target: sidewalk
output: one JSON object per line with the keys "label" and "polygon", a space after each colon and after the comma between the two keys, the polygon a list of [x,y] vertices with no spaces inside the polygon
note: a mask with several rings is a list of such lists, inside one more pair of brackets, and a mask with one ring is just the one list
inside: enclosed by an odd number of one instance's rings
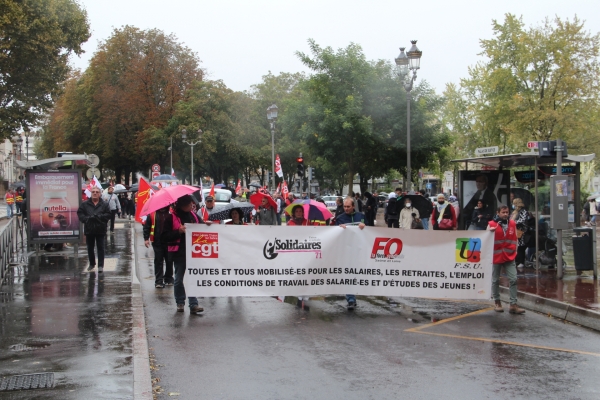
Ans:
{"label": "sidewalk", "polygon": [[[85,245],[80,246],[77,254],[73,246],[57,252],[41,252],[39,257],[32,253],[18,257],[24,261],[14,267],[13,279],[9,279],[1,288],[0,317],[0,397],[6,396],[12,399],[77,399],[133,399],[134,356],[132,312],[132,285],[131,272],[134,265],[130,224],[121,219],[115,227],[115,233],[107,236],[104,274],[85,272],[88,265]],[[23,390],[3,392],[7,385],[24,385]],[[27,390],[28,385],[33,387],[48,387],[43,390]],[[17,376],[36,374],[31,380]]]}

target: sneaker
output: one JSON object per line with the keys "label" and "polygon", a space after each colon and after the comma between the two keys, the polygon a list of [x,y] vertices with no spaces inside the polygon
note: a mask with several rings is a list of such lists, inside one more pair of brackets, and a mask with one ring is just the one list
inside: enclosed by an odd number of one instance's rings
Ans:
{"label": "sneaker", "polygon": [[87,269],[88,272],[90,272],[94,270],[95,269],[95,265],[89,265]]}
{"label": "sneaker", "polygon": [[111,230],[110,233],[113,234],[114,234],[114,231]]}
{"label": "sneaker", "polygon": [[103,266],[99,266],[98,269],[98,273],[103,273]]}
{"label": "sneaker", "polygon": [[190,313],[196,313],[203,312],[204,310],[203,308],[198,305],[195,305],[190,307]]}
{"label": "sneaker", "polygon": [[523,268],[526,266],[522,263],[518,265],[517,264],[517,268]]}
{"label": "sneaker", "polygon": [[166,281],[165,286],[174,286],[174,282],[167,282]]}
{"label": "sneaker", "polygon": [[185,304],[177,304],[177,312],[183,312],[185,309]]}
{"label": "sneaker", "polygon": [[499,312],[504,312],[501,301],[495,301],[494,311]]}
{"label": "sneaker", "polygon": [[354,310],[356,306],[356,302],[348,302],[347,309],[350,310]]}
{"label": "sneaker", "polygon": [[517,304],[511,304],[509,309],[509,313],[514,314],[523,314],[526,312],[525,310],[518,307]]}
{"label": "sneaker", "polygon": [[163,288],[166,286],[162,283],[155,283],[155,288]]}

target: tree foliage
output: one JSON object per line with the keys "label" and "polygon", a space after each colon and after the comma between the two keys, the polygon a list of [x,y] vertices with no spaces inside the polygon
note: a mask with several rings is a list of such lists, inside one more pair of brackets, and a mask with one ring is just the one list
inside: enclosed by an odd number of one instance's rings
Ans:
{"label": "tree foliage", "polygon": [[57,102],[44,136],[46,154],[59,150],[94,153],[100,156],[103,167],[116,171],[117,179],[124,173],[139,171],[156,162],[163,162],[168,156],[167,150],[169,138],[162,131],[175,112],[177,103],[184,98],[186,92],[193,82],[202,78],[197,55],[179,43],[173,35],[167,35],[156,29],[144,31],[128,26],[115,30],[110,38],[99,46],[86,71],[67,84],[64,96]]}
{"label": "tree foliage", "polygon": [[[392,168],[404,172],[406,164],[406,95],[398,78],[393,75],[391,64],[381,61],[368,61],[359,45],[352,44],[335,52],[331,47],[323,48],[311,40],[309,44],[312,55],[297,53],[302,62],[315,73],[299,85],[300,95],[290,106],[290,111],[284,117],[286,128],[297,141],[306,143],[312,155],[329,176],[345,176],[345,181],[351,185],[355,175],[359,173],[363,192],[369,178],[382,176]],[[426,84],[413,90],[411,117],[411,144],[412,164],[415,170],[428,164],[436,151],[448,142],[435,117],[442,102]]]}
{"label": "tree foliage", "polygon": [[83,52],[81,45],[88,40],[90,33],[86,12],[73,0],[0,0],[0,138],[5,138],[21,129],[36,125],[44,114],[53,104],[69,72],[68,61],[71,54],[79,54]]}
{"label": "tree foliage", "polygon": [[596,141],[590,134],[596,135],[598,124],[598,85],[599,69],[598,60],[600,40],[599,34],[592,35],[584,30],[584,23],[576,17],[571,21],[557,17],[552,20],[546,19],[541,26],[526,28],[521,19],[507,13],[503,22],[492,21],[493,39],[481,40],[482,54],[487,60],[469,69],[469,78],[462,80],[460,86],[448,85],[445,95],[448,101],[445,107],[445,120],[457,136],[458,144],[466,155],[476,147],[499,145],[504,152],[523,151],[526,141],[542,141],[560,137],[569,143],[569,148],[584,148],[585,144]]}

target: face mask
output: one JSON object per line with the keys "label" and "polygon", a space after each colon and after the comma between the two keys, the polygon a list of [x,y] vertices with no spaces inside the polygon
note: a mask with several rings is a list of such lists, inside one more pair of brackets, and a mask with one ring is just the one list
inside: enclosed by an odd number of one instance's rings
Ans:
{"label": "face mask", "polygon": [[446,202],[443,200],[438,200],[439,205],[440,204],[444,204]]}
{"label": "face mask", "polygon": [[512,205],[512,209],[515,209],[515,205]]}
{"label": "face mask", "polygon": [[412,207],[411,206],[411,203],[407,203],[404,205],[408,208]]}

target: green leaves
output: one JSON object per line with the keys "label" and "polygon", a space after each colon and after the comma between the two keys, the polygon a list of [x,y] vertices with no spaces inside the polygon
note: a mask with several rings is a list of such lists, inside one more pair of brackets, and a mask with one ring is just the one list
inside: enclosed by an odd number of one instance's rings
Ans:
{"label": "green leaves", "polygon": [[69,72],[68,59],[71,54],[82,54],[81,46],[90,36],[89,27],[86,14],[74,0],[3,0],[0,5],[0,137],[5,138],[25,127],[36,125],[40,120],[44,112],[50,108]]}

